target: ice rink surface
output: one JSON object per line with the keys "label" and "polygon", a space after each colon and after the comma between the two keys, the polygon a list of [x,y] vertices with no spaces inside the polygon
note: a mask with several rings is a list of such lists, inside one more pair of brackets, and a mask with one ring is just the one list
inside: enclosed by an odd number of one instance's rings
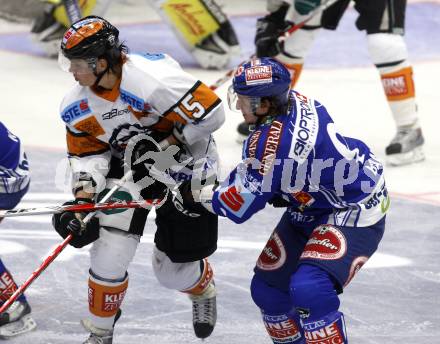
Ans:
{"label": "ice rink surface", "polygon": [[[410,2],[407,13],[407,39],[410,57],[414,64],[416,89],[421,121],[426,141],[426,161],[415,165],[386,169],[386,179],[392,198],[385,235],[377,252],[346,289],[342,297],[341,310],[345,313],[350,343],[365,344],[440,343],[440,149],[438,109],[440,70],[440,2]],[[59,69],[55,61],[43,57],[40,49],[31,42],[26,24],[12,24],[0,20],[0,70],[1,120],[22,139],[27,149],[32,171],[32,183],[30,192],[20,206],[59,204],[70,198],[66,190],[56,186],[65,152],[64,127],[57,113],[60,101],[74,79]],[[394,125],[381,88],[377,71],[369,62],[364,34],[353,28],[356,12],[350,9],[336,32],[323,32],[314,45],[298,85],[298,91],[321,101],[328,108],[341,132],[348,136],[359,137],[369,144],[380,158],[384,158],[384,149],[394,134]],[[242,225],[236,225],[224,218],[220,222],[219,250],[210,258],[215,271],[218,290],[218,323],[213,335],[205,342],[214,344],[269,343],[257,309],[251,301],[249,287],[254,263],[281,214],[281,210],[267,208]],[[171,344],[198,343],[192,332],[190,303],[185,295],[162,288],[155,279],[150,263],[155,222],[150,218],[143,240],[129,269],[130,286],[123,305],[123,315],[116,327],[114,343],[129,344],[164,343]],[[78,323],[87,311],[88,248],[78,250],[68,247],[26,292],[39,330],[9,341],[18,344],[66,344],[81,343],[87,335]],[[109,18],[121,27],[121,35],[133,50],[164,51],[174,55],[186,69],[209,85],[225,71],[205,71],[197,69],[189,54],[184,52],[173,35],[147,8],[135,1],[127,1],[110,7]],[[24,281],[60,240],[50,226],[50,216],[3,220],[0,229],[0,250],[2,258],[18,282]],[[239,33],[244,57],[251,54],[256,15],[264,10],[264,1],[227,1],[225,10],[233,15],[233,23]],[[228,113],[226,123],[216,134],[225,174],[240,158],[240,147],[235,142],[235,128],[241,119],[237,114]],[[218,90],[221,97],[225,96],[225,86]]]}

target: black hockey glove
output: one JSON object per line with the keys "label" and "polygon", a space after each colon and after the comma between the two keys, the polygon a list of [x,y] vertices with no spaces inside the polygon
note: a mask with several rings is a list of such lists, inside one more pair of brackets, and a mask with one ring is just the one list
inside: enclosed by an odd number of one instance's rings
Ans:
{"label": "black hockey glove", "polygon": [[276,195],[267,202],[275,208],[280,208],[289,207],[293,205],[288,201],[284,199],[281,195]]}
{"label": "black hockey glove", "polygon": [[[166,164],[168,160],[167,153],[161,150],[158,144],[157,144],[159,140],[144,139],[139,141],[134,148],[131,159],[131,168],[133,172],[133,181],[143,187],[141,194],[144,199],[161,199],[166,195],[167,186],[159,180],[157,175],[150,173],[151,168],[154,166],[156,172],[165,174],[168,173]],[[166,170],[161,171],[161,167]]]}
{"label": "black hockey glove", "polygon": [[279,36],[291,25],[284,20],[290,4],[283,3],[278,10],[268,15],[257,20],[257,29],[255,38],[256,52],[256,57],[272,57],[278,55],[282,49],[278,40]]}
{"label": "black hockey glove", "polygon": [[[194,183],[190,180],[191,181],[185,181],[181,183],[178,187],[177,194],[176,192],[175,198],[181,202],[184,208],[192,212],[200,213],[207,211],[203,205],[198,201],[195,200],[192,188],[192,185],[196,184],[202,187],[207,186],[200,183]],[[217,181],[212,185],[213,189],[219,185]],[[200,190],[193,190],[196,192],[200,192]]]}
{"label": "black hockey glove", "polygon": [[[73,237],[69,244],[76,248],[80,248],[93,242],[99,238],[99,218],[94,217],[85,224],[82,220],[88,213],[78,213],[66,211],[52,216],[52,224],[55,229],[64,240],[71,233]],[[77,204],[92,203],[92,199],[78,198],[73,201],[67,202],[62,205],[72,205]]]}

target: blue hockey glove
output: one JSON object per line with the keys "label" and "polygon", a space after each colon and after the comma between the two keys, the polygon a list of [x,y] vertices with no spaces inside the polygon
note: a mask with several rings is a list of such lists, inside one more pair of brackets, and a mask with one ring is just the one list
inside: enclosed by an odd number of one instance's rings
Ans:
{"label": "blue hockey glove", "polygon": [[316,8],[321,4],[321,0],[295,0],[294,5],[296,11],[301,15],[306,15],[312,11]]}

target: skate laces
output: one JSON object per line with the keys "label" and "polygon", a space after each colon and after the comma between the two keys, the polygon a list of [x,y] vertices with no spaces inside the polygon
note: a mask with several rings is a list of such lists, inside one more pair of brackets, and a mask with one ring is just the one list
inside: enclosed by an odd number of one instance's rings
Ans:
{"label": "skate laces", "polygon": [[216,298],[215,287],[211,284],[203,294],[199,295],[189,295],[193,303],[192,305],[193,311],[193,323],[208,323],[212,325],[215,324],[216,318]]}
{"label": "skate laces", "polygon": [[83,344],[110,344],[112,343],[113,333],[111,333],[108,335],[100,336],[96,334],[92,333],[91,333],[89,337]]}

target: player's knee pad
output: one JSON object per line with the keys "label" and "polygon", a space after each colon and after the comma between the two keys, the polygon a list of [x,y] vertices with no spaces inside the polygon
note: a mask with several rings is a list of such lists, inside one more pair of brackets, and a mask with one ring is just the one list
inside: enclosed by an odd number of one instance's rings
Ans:
{"label": "player's knee pad", "polygon": [[90,317],[90,321],[93,326],[104,329],[108,329],[112,328],[114,320],[124,298],[128,287],[128,276],[127,272],[121,279],[109,279],[98,275],[91,269],[89,270],[88,294]]}
{"label": "player's knee pad", "polygon": [[92,271],[97,275],[107,279],[120,279],[125,275],[129,265],[133,258],[140,240],[138,235],[129,234],[125,232],[117,230],[109,230],[101,228],[99,240],[95,241],[90,251],[91,267]]}
{"label": "player's knee pad", "polygon": [[370,57],[374,64],[380,68],[380,66],[392,66],[408,59],[408,54],[406,44],[404,40],[403,36],[397,34],[385,33],[379,33],[375,34],[371,34],[367,35],[368,49]]}
{"label": "player's knee pad", "polygon": [[212,271],[207,260],[202,260],[184,263],[173,263],[166,254],[155,247],[153,253],[152,264],[155,275],[160,284],[167,288],[182,291],[188,291],[197,286],[202,279],[207,286],[212,278]]}
{"label": "player's knee pad", "polygon": [[347,336],[344,318],[343,314],[337,311],[326,315],[314,321],[310,321],[306,319],[303,321],[304,335],[306,339],[306,343],[329,343],[348,344]]}
{"label": "player's knee pad", "polygon": [[289,293],[270,286],[262,279],[258,275],[254,275],[251,284],[251,295],[254,302],[260,309],[262,314],[262,319],[268,334],[274,343],[291,343],[304,344],[304,338],[303,331],[301,327],[298,314],[293,308]]}
{"label": "player's knee pad", "polygon": [[319,319],[325,315],[338,310],[340,303],[334,283],[327,272],[316,266],[308,264],[301,264],[298,269],[292,277],[290,283],[290,292],[294,307],[296,308],[303,318],[314,319]]}
{"label": "player's knee pad", "polygon": [[303,63],[305,57],[318,33],[320,29],[314,29],[308,30],[300,29],[291,36],[286,39],[284,43],[283,51],[288,54],[281,56],[277,56],[277,58],[283,58],[287,61],[281,61],[284,63]]}
{"label": "player's knee pad", "polygon": [[257,275],[254,275],[250,287],[251,291],[251,295],[254,302],[263,312],[270,313],[285,313],[290,312],[293,306],[289,293],[287,291],[283,291],[269,285],[261,278]]}

